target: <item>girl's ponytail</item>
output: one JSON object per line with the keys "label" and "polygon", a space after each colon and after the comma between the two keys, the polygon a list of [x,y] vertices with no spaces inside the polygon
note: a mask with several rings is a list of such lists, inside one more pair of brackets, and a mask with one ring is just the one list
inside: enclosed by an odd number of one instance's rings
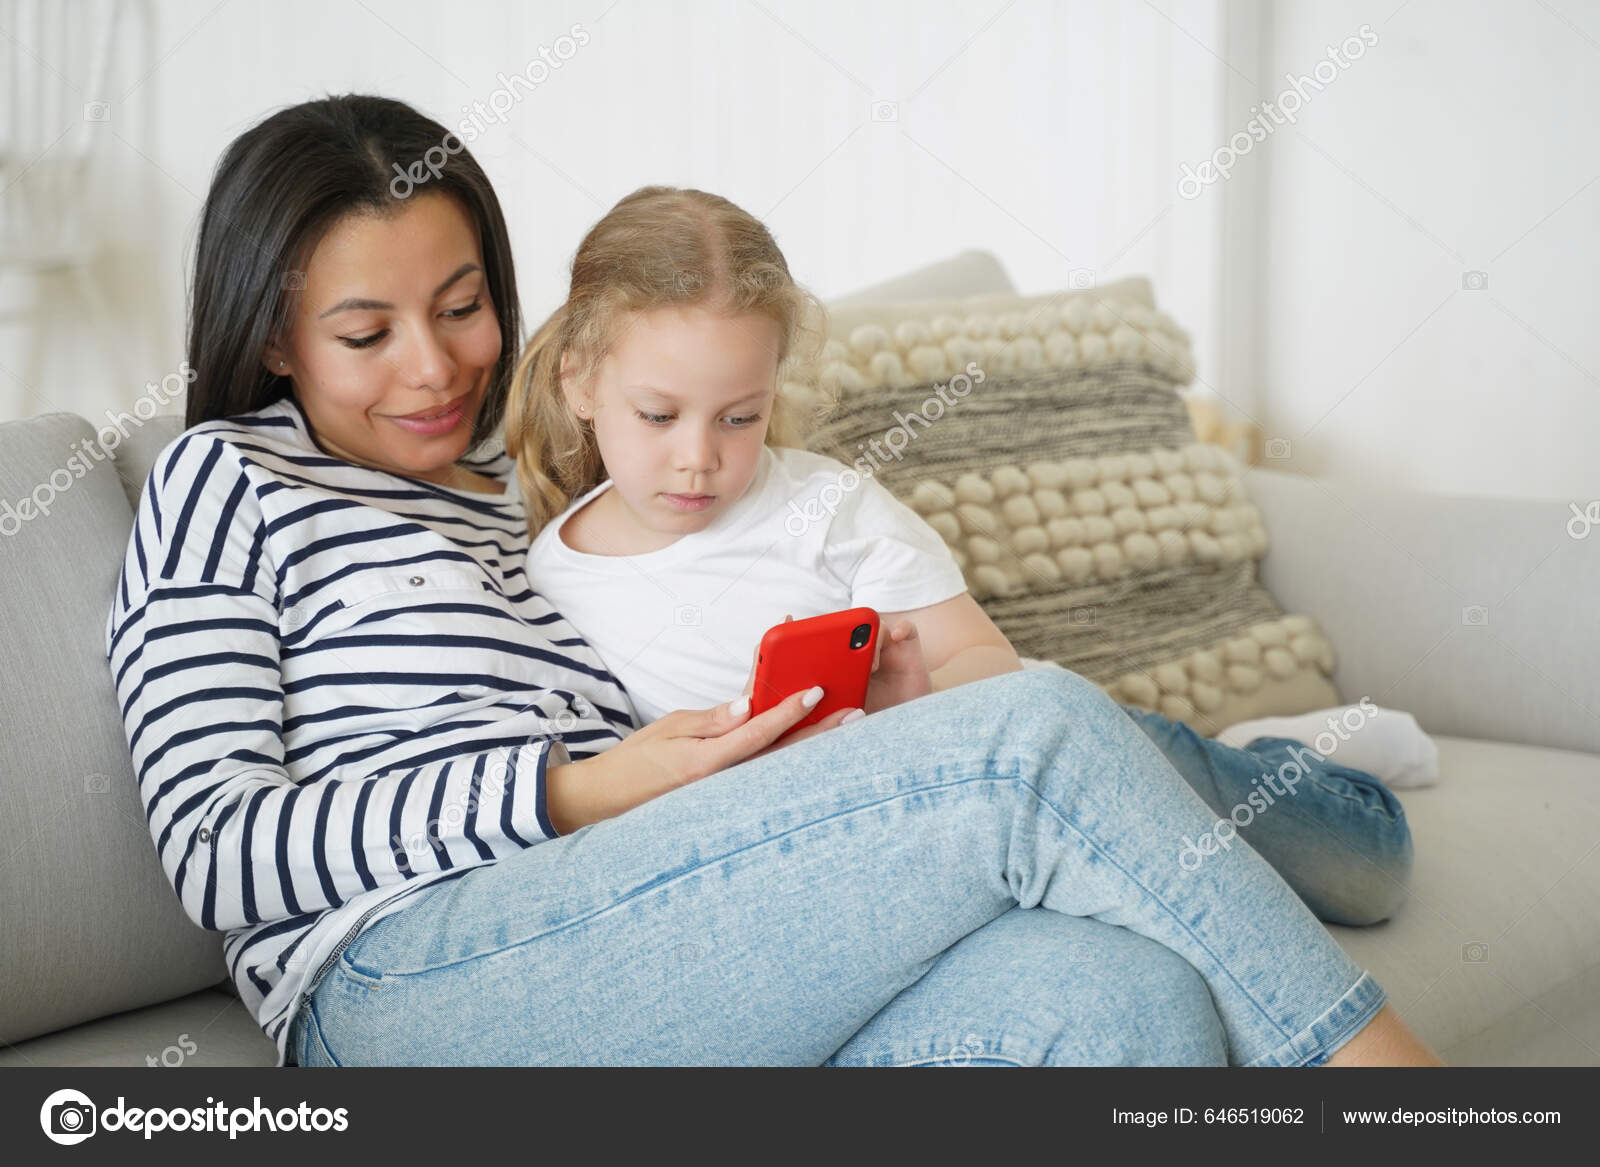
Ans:
{"label": "girl's ponytail", "polygon": [[566,508],[570,501],[604,480],[604,468],[592,432],[572,415],[562,394],[560,370],[563,351],[568,347],[568,308],[564,304],[541,326],[527,344],[513,374],[506,412],[505,450],[515,461],[530,531],[534,534]]}

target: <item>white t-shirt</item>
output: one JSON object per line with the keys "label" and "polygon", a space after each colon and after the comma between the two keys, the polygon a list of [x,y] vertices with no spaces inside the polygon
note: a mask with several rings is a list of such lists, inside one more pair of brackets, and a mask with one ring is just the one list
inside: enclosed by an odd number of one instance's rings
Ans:
{"label": "white t-shirt", "polygon": [[764,632],[790,614],[797,620],[861,605],[886,613],[927,607],[966,592],[964,577],[938,533],[874,479],[858,476],[837,460],[802,450],[764,446],[755,478],[745,495],[705,527],[659,550],[631,556],[594,555],[573,550],[558,535],[568,517],[612,485],[609,479],[574,501],[535,536],[527,556],[528,584],[574,625],[627,690],[644,725],[675,709],[704,709],[739,695]]}

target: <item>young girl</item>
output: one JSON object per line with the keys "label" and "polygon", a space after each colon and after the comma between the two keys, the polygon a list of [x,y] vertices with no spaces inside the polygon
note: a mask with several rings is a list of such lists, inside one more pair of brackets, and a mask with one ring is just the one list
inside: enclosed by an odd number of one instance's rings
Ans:
{"label": "young girl", "polygon": [[879,611],[884,646],[875,685],[889,689],[886,704],[1022,667],[1015,651],[967,591],[962,575],[940,536],[879,483],[832,459],[799,448],[807,407],[784,390],[787,372],[808,358],[815,336],[808,322],[820,307],[796,285],[768,229],[728,200],[699,191],[649,187],[626,197],[589,232],[574,259],[570,298],[533,338],[519,365],[508,411],[507,447],[517,462],[534,540],[526,560],[530,584],[580,628],[630,694],[642,725],[675,709],[708,707],[741,693],[759,639],[772,624],[863,605]]}
{"label": "young girl", "polygon": [[[642,726],[675,709],[710,707],[742,692],[761,636],[775,623],[862,605],[880,612],[882,651],[867,703],[876,709],[1022,666],[1016,652],[971,596],[942,538],[878,482],[801,446],[809,407],[789,391],[790,373],[814,356],[820,306],[794,283],[775,240],[761,223],[725,199],[702,192],[649,186],[623,199],[589,232],[575,256],[569,299],[534,336],[518,367],[508,406],[507,448],[516,460],[534,538],[527,557],[528,582],[583,632],[630,694]],[[1236,750],[1162,717],[1124,707],[1220,814],[1234,804],[1217,775],[1252,777],[1281,763],[1284,749],[1315,737],[1329,711],[1232,727]],[[1412,786],[1432,781],[1431,743],[1407,714],[1375,720],[1339,759],[1365,768],[1319,763],[1325,786],[1342,788],[1332,771],[1348,776],[1363,811],[1398,815],[1398,806],[1368,770]]]}
{"label": "young girl", "polygon": [[[1022,666],[1016,652],[973,599],[940,536],[877,482],[800,447],[813,404],[791,389],[816,352],[821,306],[796,285],[773,238],[761,223],[725,199],[699,191],[648,187],[621,200],[586,236],[574,257],[568,301],[539,329],[520,360],[507,406],[506,444],[516,461],[533,541],[527,556],[528,583],[579,629],[630,694],[641,728],[672,711],[730,703],[729,713],[743,717],[753,654],[766,630],[789,615],[797,619],[855,606],[873,607],[882,618],[881,654],[865,703],[871,711]],[[1271,772],[1312,759],[1316,781],[1299,784],[1292,814],[1262,815],[1238,831],[1325,921],[1362,925],[1387,918],[1406,897],[1413,847],[1401,805],[1377,776],[1408,754],[1407,718],[1376,718],[1359,735],[1373,763],[1355,762],[1346,743],[1336,764],[1301,747],[1321,729],[1320,714],[1261,729],[1236,749],[1155,713],[1122,707],[1223,822]],[[1352,870],[1330,882],[1331,848],[1363,858]],[[834,713],[810,732],[824,732],[844,722]],[[1410,738],[1432,745],[1410,721]]]}

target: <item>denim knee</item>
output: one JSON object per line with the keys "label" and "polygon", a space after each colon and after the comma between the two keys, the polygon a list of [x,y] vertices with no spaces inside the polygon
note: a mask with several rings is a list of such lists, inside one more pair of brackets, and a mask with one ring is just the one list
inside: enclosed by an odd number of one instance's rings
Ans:
{"label": "denim knee", "polygon": [[1011,713],[1028,714],[1016,723],[1022,728],[1056,731],[1066,724],[1124,732],[1129,720],[1119,704],[1097,684],[1070,670],[1036,668],[1005,674],[989,682],[993,687],[984,694],[990,713],[999,718]]}
{"label": "denim knee", "polygon": [[1413,864],[1413,847],[1409,832],[1402,819],[1400,829],[1405,832],[1399,844],[1381,854],[1352,858],[1347,871],[1334,878],[1322,881],[1314,893],[1301,892],[1318,919],[1328,923],[1350,926],[1368,926],[1380,923],[1394,916],[1408,898]]}
{"label": "denim knee", "polygon": [[1120,755],[1124,750],[1150,748],[1147,739],[1119,704],[1097,684],[1069,670],[1031,669],[1007,677],[1008,687],[999,694],[1004,701],[992,714],[1001,725],[1016,757],[1038,767],[1050,762],[1068,745]]}
{"label": "denim knee", "polygon": [[1228,1064],[1226,1036],[1212,996],[1201,974],[1177,953],[1154,947],[1142,957],[1136,976],[1144,1003],[1138,1022],[1124,1017],[1120,1027],[1121,1064],[1152,1066],[1219,1066]]}

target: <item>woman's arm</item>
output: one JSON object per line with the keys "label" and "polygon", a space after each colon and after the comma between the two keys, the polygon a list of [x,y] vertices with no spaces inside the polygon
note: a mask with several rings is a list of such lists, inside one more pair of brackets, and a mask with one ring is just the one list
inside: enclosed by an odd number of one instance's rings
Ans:
{"label": "woman's arm", "polygon": [[284,766],[276,613],[270,602],[248,592],[173,578],[140,596],[116,626],[124,632],[111,656],[142,803],[163,867],[189,917],[204,928],[227,930],[324,910],[377,887],[401,883],[425,872],[491,861],[552,837],[543,789],[553,742],[518,737],[490,750],[438,758],[405,770],[373,775],[347,765],[300,786]]}
{"label": "woman's arm", "polygon": [[225,930],[321,911],[377,887],[400,883],[424,872],[491,861],[555,835],[545,808],[547,764],[565,760],[565,750],[524,734],[464,754],[459,747],[416,756],[414,766],[374,773],[351,761],[300,785],[285,766],[279,622],[274,568],[258,536],[264,522],[236,453],[213,437],[199,435],[175,445],[159,458],[143,497],[108,624],[108,658],[122,710],[145,815],[164,870],[190,918],[205,928]]}
{"label": "woman's arm", "polygon": [[1022,669],[1020,658],[1007,639],[968,592],[920,609],[880,614],[882,626],[891,630],[902,620],[910,621],[915,627],[934,690],[943,690],[984,678]]}
{"label": "woman's arm", "polygon": [[[601,753],[578,762],[550,766],[546,783],[550,819],[557,833],[564,836],[581,827],[617,815],[672,790],[777,748],[776,739],[822,699],[820,687],[790,695],[771,709],[751,718],[748,696],[709,709],[671,712]],[[787,737],[782,744],[787,745],[837,726],[851,711],[843,709]]]}

